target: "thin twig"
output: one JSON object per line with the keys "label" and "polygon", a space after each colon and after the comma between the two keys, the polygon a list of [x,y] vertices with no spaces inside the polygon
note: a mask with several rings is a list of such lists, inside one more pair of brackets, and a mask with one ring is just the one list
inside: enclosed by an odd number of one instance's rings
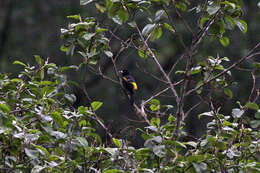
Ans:
{"label": "thin twig", "polygon": [[187,22],[183,17],[176,7],[174,6],[173,8],[178,16],[182,21],[183,22],[185,27],[192,35],[194,38],[194,34],[191,28]]}
{"label": "thin twig", "polygon": [[186,119],[191,112],[193,110],[199,106],[200,104],[201,106],[201,103],[205,101],[201,100],[196,104],[194,105],[186,112],[183,120]]}
{"label": "thin twig", "polygon": [[255,72],[251,72],[251,73],[253,80],[253,84],[250,95],[248,99],[248,102],[251,102],[252,100],[253,94],[256,89],[256,77],[254,73]]}
{"label": "thin twig", "polygon": [[143,68],[142,68],[136,63],[137,68],[144,73],[151,76],[153,78],[161,82],[168,84],[168,82],[163,80],[158,77],[154,75],[150,72],[148,72]]}
{"label": "thin twig", "polygon": [[176,90],[175,90],[174,86],[171,81],[169,77],[163,69],[161,65],[157,59],[157,58],[154,53],[151,49],[148,44],[145,40],[139,28],[137,27],[136,27],[138,31],[140,37],[142,41],[146,47],[150,54],[152,58],[156,64],[160,71],[163,75],[169,84],[169,85],[171,89],[171,90],[176,98],[177,103],[179,103],[179,97]]}
{"label": "thin twig", "polygon": [[[201,84],[194,88],[188,91],[185,96],[187,96],[191,94],[192,92],[196,91],[205,85],[221,76],[225,74],[232,69],[240,64],[244,61],[253,57],[257,55],[260,55],[260,52],[256,52],[256,53],[249,55],[243,57],[236,62],[234,63],[229,67],[223,71],[218,74],[214,77],[206,81],[202,84]],[[260,44],[257,45],[260,46]]]}
{"label": "thin twig", "polygon": [[[95,116],[91,116],[91,118],[98,122],[98,123],[106,132],[109,136],[111,140],[113,137],[113,136],[109,131],[108,129],[99,118],[91,105],[92,104],[90,104],[92,111],[94,115]],[[82,89],[86,97],[88,98],[89,102],[92,102],[92,100],[89,95],[87,91],[85,86],[82,86]]]}
{"label": "thin twig", "polygon": [[156,97],[160,96],[162,94],[170,89],[170,87],[168,87],[164,89],[157,93],[153,95],[148,99],[142,102],[141,107],[145,106],[148,102]]}

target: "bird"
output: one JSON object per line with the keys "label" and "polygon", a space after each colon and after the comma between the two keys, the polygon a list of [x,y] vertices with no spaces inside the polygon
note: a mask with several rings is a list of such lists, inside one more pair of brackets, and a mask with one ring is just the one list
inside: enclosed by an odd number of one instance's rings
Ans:
{"label": "bird", "polygon": [[128,70],[127,70],[123,69],[125,70],[121,70],[118,72],[122,74],[122,82],[124,89],[128,92],[129,96],[129,100],[131,105],[133,105],[135,101],[134,100],[134,94],[135,92],[138,88],[137,84],[134,78],[134,77],[129,74]]}

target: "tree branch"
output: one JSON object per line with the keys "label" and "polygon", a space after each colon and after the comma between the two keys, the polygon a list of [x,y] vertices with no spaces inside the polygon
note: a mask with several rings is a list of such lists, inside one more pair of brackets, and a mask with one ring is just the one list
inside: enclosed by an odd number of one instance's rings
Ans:
{"label": "tree branch", "polygon": [[[191,94],[192,92],[196,91],[205,85],[221,76],[225,74],[229,71],[234,68],[240,64],[244,61],[253,57],[257,55],[260,55],[260,52],[255,52],[257,53],[249,54],[243,57],[236,62],[234,63],[229,67],[212,78],[204,82],[203,84],[199,85],[196,87],[188,91],[185,96],[187,96]],[[260,43],[259,43],[248,53],[250,53],[258,47],[260,46]]]}

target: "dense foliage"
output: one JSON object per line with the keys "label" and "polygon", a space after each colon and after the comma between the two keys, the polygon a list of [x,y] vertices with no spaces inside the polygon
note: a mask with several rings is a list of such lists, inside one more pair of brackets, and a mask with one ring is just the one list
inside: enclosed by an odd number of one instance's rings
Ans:
{"label": "dense foliage", "polygon": [[[258,50],[260,43],[246,52],[244,56],[236,59],[232,58],[208,55],[201,58],[199,46],[217,40],[225,47],[231,45],[227,30],[234,30],[236,26],[245,34],[248,29],[247,23],[242,19],[242,2],[238,0],[191,2],[187,0],[155,0],[151,1],[139,0],[109,0],[103,1],[81,0],[81,5],[93,5],[98,10],[95,17],[83,17],[79,15],[67,16],[72,21],[67,28],[60,29],[64,43],[60,48],[69,56],[80,55],[82,59],[79,64],[61,67],[44,59],[39,56],[35,56],[35,65],[32,66],[17,60],[13,64],[24,68],[17,77],[6,74],[0,74],[0,171],[5,172],[101,172],[109,173],[124,172],[199,172],[260,172],[260,154],[260,110],[257,103],[259,94],[256,83],[260,65],[253,58],[260,55]],[[149,97],[129,108],[134,110],[139,122],[144,123],[143,127],[135,129],[143,134],[144,144],[138,148],[132,146],[128,139],[114,134],[102,119],[99,112],[102,108],[103,102],[92,99],[92,95],[87,85],[81,85],[69,80],[66,73],[73,70],[80,74],[85,67],[92,73],[116,86],[123,96],[129,98],[121,83],[119,62],[123,59],[121,53],[130,49],[136,51],[143,64],[142,75],[152,76],[156,81],[158,88],[150,91]],[[162,67],[163,58],[156,46],[156,42],[166,33],[175,36],[183,47],[183,53],[178,57],[172,58],[173,62],[168,70]],[[232,87],[237,85],[242,81],[235,81],[232,77],[232,71],[236,68],[252,76],[252,89],[248,91],[248,98],[246,103],[242,103],[238,100],[234,100]],[[198,139],[185,132],[185,120],[190,116],[198,116],[199,120],[207,116],[209,120],[205,134]],[[75,103],[78,98],[73,94],[72,86],[80,88],[90,104],[78,107]],[[183,37],[178,30],[180,26],[185,27],[190,33],[191,39],[189,43],[183,42]],[[103,70],[105,65],[104,60],[108,58],[113,67],[114,74],[106,74]],[[222,106],[232,101],[236,102],[236,108],[229,107],[230,113],[222,113]],[[205,113],[193,114],[198,107],[204,107]],[[118,29],[128,30],[123,36],[116,33]],[[182,20],[182,24],[173,22],[175,15]],[[195,27],[189,26],[189,18],[193,19]],[[101,136],[97,131],[101,129],[105,131],[105,135]],[[245,62],[247,63],[247,69],[238,67]],[[137,18],[138,14],[142,16],[148,24]],[[102,23],[99,17],[104,17],[108,22]],[[158,69],[160,75],[154,73],[153,69]],[[170,99],[162,99],[166,94]],[[192,13],[192,17],[186,15]]]}

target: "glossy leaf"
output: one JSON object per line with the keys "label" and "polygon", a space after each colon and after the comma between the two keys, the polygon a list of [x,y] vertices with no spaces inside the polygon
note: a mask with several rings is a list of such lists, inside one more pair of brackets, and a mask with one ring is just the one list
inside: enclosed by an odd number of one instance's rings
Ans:
{"label": "glossy leaf", "polygon": [[227,95],[231,100],[233,97],[233,93],[230,89],[226,88],[224,88],[224,92],[226,96]]}
{"label": "glossy leaf", "polygon": [[86,5],[94,1],[95,0],[80,0],[80,5]]}
{"label": "glossy leaf", "polygon": [[245,111],[237,108],[233,109],[232,110],[232,116],[235,118],[239,118],[243,115]]}
{"label": "glossy leaf", "polygon": [[256,103],[252,102],[248,102],[245,106],[250,109],[255,110],[257,111],[259,108],[259,107]]}
{"label": "glossy leaf", "polygon": [[91,103],[91,106],[94,110],[95,111],[99,109],[103,104],[104,103],[97,101],[95,101]]}
{"label": "glossy leaf", "polygon": [[248,29],[247,23],[244,21],[240,19],[238,19],[234,20],[235,23],[238,27],[243,33],[246,33]]}
{"label": "glossy leaf", "polygon": [[207,11],[209,15],[213,15],[218,12],[218,11],[220,8],[220,6],[215,4],[211,4],[213,5],[208,6]]}
{"label": "glossy leaf", "polygon": [[157,24],[148,24],[143,28],[142,33],[145,37],[146,36],[150,33],[151,33],[154,28],[156,25]]}
{"label": "glossy leaf", "polygon": [[226,47],[227,46],[230,44],[230,41],[228,37],[221,37],[219,40],[222,45]]}
{"label": "glossy leaf", "polygon": [[114,138],[112,139],[115,145],[119,148],[120,148],[122,144],[121,143],[119,139]]}

